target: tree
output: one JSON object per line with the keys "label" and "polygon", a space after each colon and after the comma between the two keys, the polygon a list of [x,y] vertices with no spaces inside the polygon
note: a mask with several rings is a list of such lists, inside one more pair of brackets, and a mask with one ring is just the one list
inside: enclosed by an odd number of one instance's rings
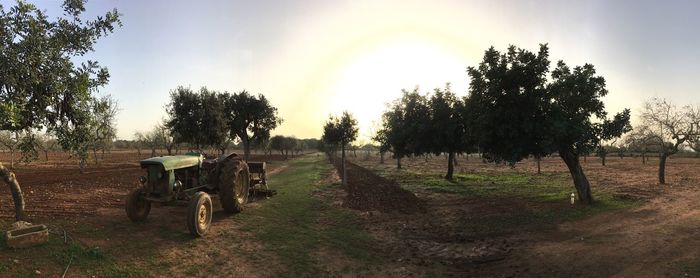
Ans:
{"label": "tree", "polygon": [[93,101],[92,112],[93,119],[91,127],[92,131],[92,135],[89,139],[96,165],[98,162],[97,151],[102,149],[103,155],[105,150],[110,149],[112,145],[113,141],[116,137],[116,118],[118,111],[118,106],[116,101],[109,96],[104,96]]}
{"label": "tree", "polygon": [[642,120],[642,125],[639,129],[644,133],[642,137],[649,138],[659,148],[659,166],[658,179],[660,184],[665,184],[665,169],[667,158],[672,155],[678,152],[681,146],[693,142],[698,136],[698,130],[700,122],[699,110],[691,106],[685,106],[679,109],[672,103],[664,99],[653,98],[645,103],[641,116]]}
{"label": "tree", "polygon": [[47,154],[51,151],[56,151],[58,146],[58,142],[52,135],[48,133],[45,133],[40,136],[36,137],[38,143],[38,147],[44,154],[45,160],[48,161],[49,159]]}
{"label": "tree", "polygon": [[645,164],[647,159],[646,154],[650,151],[654,151],[660,148],[654,144],[655,138],[650,136],[650,133],[646,131],[645,127],[638,127],[626,137],[625,142],[627,149],[631,151],[638,152],[641,154],[643,164]]}
{"label": "tree", "polygon": [[273,107],[264,95],[260,94],[256,97],[245,91],[233,94],[226,94],[225,112],[228,126],[231,138],[236,138],[240,139],[244,149],[244,157],[247,161],[250,156],[250,152],[251,142],[268,139],[270,136],[270,131],[274,129],[284,121],[277,115],[277,108]]}
{"label": "tree", "polygon": [[270,140],[270,148],[274,150],[280,151],[281,154],[284,155],[285,143],[285,137],[280,135],[275,135],[277,136],[273,136]]}
{"label": "tree", "polygon": [[15,159],[15,152],[18,148],[20,143],[20,131],[11,132],[9,131],[0,131],[0,142],[4,147],[10,151],[10,169],[14,169]]}
{"label": "tree", "polygon": [[342,153],[341,157],[343,178],[342,182],[345,187],[347,184],[347,179],[345,161],[345,148],[356,139],[358,134],[357,120],[348,111],[344,111],[341,117],[330,116],[324,127],[324,132],[321,140],[331,145],[340,146]]}
{"label": "tree", "polygon": [[605,87],[605,78],[596,75],[593,65],[587,64],[570,69],[563,61],[559,61],[556,68],[551,72],[551,82],[546,82],[549,71],[549,51],[547,45],[541,45],[538,54],[511,46],[506,53],[501,54],[492,47],[486,51],[483,60],[478,67],[468,67],[468,73],[471,81],[469,97],[466,101],[466,105],[475,115],[471,120],[475,127],[477,141],[484,158],[491,161],[513,164],[529,156],[541,157],[556,151],[564,161],[568,168],[579,196],[579,200],[588,205],[593,201],[589,182],[584,173],[579,161],[579,156],[590,152],[603,141],[615,138],[630,130],[629,123],[629,110],[624,110],[609,121],[603,103],[600,99],[608,93]]}
{"label": "tree", "polygon": [[170,92],[170,102],[166,107],[167,112],[170,117],[166,122],[166,126],[170,132],[170,136],[179,135],[173,138],[175,143],[188,143],[194,145],[197,149],[201,151],[203,147],[209,146],[216,147],[225,142],[229,135],[225,107],[226,95],[215,91],[211,91],[204,87],[195,93],[190,89],[181,86]]}
{"label": "tree", "polygon": [[[94,20],[86,20],[80,17],[85,10],[83,0],[66,0],[62,5],[65,13],[55,21],[50,21],[45,13],[31,4],[19,0],[14,7],[6,10],[0,5],[0,71],[0,129],[14,132],[45,129],[51,132],[55,131],[62,146],[67,149],[73,144],[83,144],[80,137],[63,138],[74,128],[84,124],[84,114],[89,112],[89,102],[98,88],[107,84],[109,77],[108,70],[95,61],[88,60],[78,65],[74,63],[93,50],[98,39],[112,32],[115,25],[121,25],[118,13],[116,9],[98,17]],[[10,185],[15,205],[17,220],[24,218],[24,202],[19,185],[12,173],[0,165],[0,176]]]}
{"label": "tree", "polygon": [[145,144],[151,151],[151,157],[155,157],[157,155],[156,152],[159,147],[163,146],[167,136],[165,131],[160,125],[156,125],[148,132],[143,135],[142,139]]}
{"label": "tree", "polygon": [[401,158],[412,155],[419,155],[430,151],[431,130],[429,120],[425,115],[430,115],[427,98],[419,94],[417,88],[412,91],[402,90],[402,98],[396,100],[382,116],[381,127],[372,139],[380,143],[380,155],[389,150],[393,152],[393,156],[397,161],[397,168],[401,169]]}
{"label": "tree", "polygon": [[456,158],[456,154],[468,151],[474,144],[474,140],[469,135],[465,117],[471,117],[470,112],[466,108],[463,101],[458,98],[455,94],[451,92],[449,84],[447,84],[444,90],[436,89],[428,101],[428,105],[430,109],[430,121],[425,128],[432,129],[429,133],[432,140],[429,143],[429,149],[433,154],[448,153],[447,157],[448,165],[445,179],[449,180],[453,180],[454,167]]}
{"label": "tree", "polygon": [[145,143],[146,139],[145,135],[141,132],[140,131],[136,131],[134,134],[134,144],[137,150],[138,155],[141,156],[141,150],[143,146]]}

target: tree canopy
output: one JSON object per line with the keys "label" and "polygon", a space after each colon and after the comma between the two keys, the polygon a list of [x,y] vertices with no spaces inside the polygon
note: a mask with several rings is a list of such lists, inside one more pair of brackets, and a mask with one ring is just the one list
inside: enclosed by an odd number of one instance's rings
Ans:
{"label": "tree canopy", "polygon": [[546,80],[549,69],[549,50],[546,44],[541,46],[537,54],[511,46],[506,53],[500,53],[492,47],[486,51],[482,62],[476,67],[468,67],[471,84],[466,107],[475,112],[473,121],[479,147],[488,160],[513,164],[531,155],[539,157],[555,152],[565,161],[574,181],[580,200],[586,203],[593,202],[589,183],[578,161],[580,155],[592,152],[603,141],[618,137],[631,129],[629,124],[630,112],[626,109],[609,120],[601,98],[608,94],[604,78],[597,75],[593,65],[587,64],[570,69],[563,61],[559,61],[555,69],[551,71],[551,81]]}
{"label": "tree canopy", "polygon": [[257,97],[250,94],[246,91],[232,94],[225,94],[225,110],[228,127],[232,138],[238,138],[243,143],[245,160],[249,159],[251,143],[268,140],[270,136],[270,131],[274,129],[284,121],[278,116],[277,109],[271,105],[265,96],[260,93]]}

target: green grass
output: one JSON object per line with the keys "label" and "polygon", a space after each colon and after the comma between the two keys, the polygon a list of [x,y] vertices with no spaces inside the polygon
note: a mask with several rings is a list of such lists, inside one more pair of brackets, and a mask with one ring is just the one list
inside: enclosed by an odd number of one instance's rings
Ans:
{"label": "green grass", "polygon": [[476,213],[470,216],[469,221],[464,221],[462,228],[476,235],[486,235],[505,234],[525,230],[534,230],[553,226],[560,223],[581,219],[604,212],[632,207],[640,205],[641,201],[614,198],[611,189],[605,188],[594,188],[593,194],[596,201],[592,205],[586,206],[577,205],[574,209],[569,207],[570,194],[575,191],[570,175],[566,173],[550,173],[534,174],[513,172],[499,173],[479,173],[455,174],[453,182],[445,180],[441,174],[412,172],[408,170],[394,170],[377,171],[380,175],[398,182],[402,187],[414,191],[422,191],[455,194],[478,198],[485,201],[492,202],[492,207],[518,205],[522,208],[504,213]]}
{"label": "green grass", "polygon": [[276,181],[274,189],[278,190],[278,194],[265,202],[265,206],[240,214],[244,230],[250,232],[264,245],[266,250],[274,253],[285,270],[279,275],[288,276],[316,276],[324,272],[319,261],[318,252],[329,250],[340,253],[350,259],[360,261],[362,266],[379,262],[372,250],[373,242],[370,236],[358,226],[358,220],[355,215],[326,205],[311,196],[323,172],[329,172],[331,167],[320,158],[307,157],[291,161],[288,169],[276,175],[271,179]]}

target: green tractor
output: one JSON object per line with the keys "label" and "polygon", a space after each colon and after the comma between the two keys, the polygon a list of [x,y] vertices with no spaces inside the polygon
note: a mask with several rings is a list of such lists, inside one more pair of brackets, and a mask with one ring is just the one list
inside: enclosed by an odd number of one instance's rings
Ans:
{"label": "green tractor", "polygon": [[163,205],[179,205],[188,206],[187,217],[187,226],[191,234],[196,237],[202,237],[209,228],[211,223],[213,208],[212,198],[218,198],[223,210],[228,213],[236,213],[242,211],[250,196],[264,195],[269,197],[275,193],[267,187],[264,162],[245,162],[236,153],[215,159],[205,159],[200,153],[190,153],[183,155],[154,157],[140,161],[141,168],[146,169],[147,175],[139,177],[141,186],[131,191],[126,199],[126,211],[128,218],[135,222],[145,221],[150,211],[152,203]]}

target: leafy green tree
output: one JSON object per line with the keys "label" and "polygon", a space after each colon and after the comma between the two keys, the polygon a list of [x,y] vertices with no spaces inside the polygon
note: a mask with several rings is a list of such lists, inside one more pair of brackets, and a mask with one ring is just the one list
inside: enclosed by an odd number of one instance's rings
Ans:
{"label": "leafy green tree", "polygon": [[473,139],[469,134],[465,118],[470,115],[465,106],[462,100],[452,93],[448,84],[444,90],[436,89],[427,102],[430,111],[429,116],[430,122],[424,123],[429,130],[430,137],[428,138],[429,150],[436,155],[443,153],[448,153],[448,168],[444,179],[453,180],[454,166],[456,158],[456,154],[466,152],[473,148],[475,143]]}
{"label": "leafy green tree", "polygon": [[225,111],[231,138],[239,138],[244,147],[244,158],[248,161],[250,154],[251,142],[265,140],[270,137],[270,131],[274,129],[281,124],[283,120],[278,116],[277,109],[270,104],[268,100],[264,95],[260,94],[257,97],[249,94],[246,90],[238,93],[226,95],[226,102]]}
{"label": "leafy green tree", "polygon": [[380,143],[380,154],[390,150],[397,161],[397,168],[401,169],[401,158],[413,155],[420,155],[431,151],[431,135],[430,111],[427,98],[419,94],[417,88],[412,91],[402,90],[402,98],[394,101],[390,108],[382,115],[382,120],[381,127],[372,139]]}
{"label": "leafy green tree", "polygon": [[166,109],[170,117],[165,123],[170,132],[171,136],[177,133],[178,137],[174,137],[176,143],[188,143],[194,145],[199,151],[208,146],[217,147],[227,140],[228,136],[228,129],[225,108],[226,95],[215,91],[211,91],[206,88],[201,88],[199,92],[194,92],[189,88],[181,87],[171,91],[170,96],[171,100]]}
{"label": "leafy green tree", "polygon": [[[121,25],[116,9],[92,20],[86,20],[81,17],[85,9],[83,0],[66,0],[62,5],[65,14],[52,22],[46,14],[34,5],[19,1],[10,9],[0,6],[0,73],[0,129],[14,132],[45,129],[56,133],[62,146],[66,149],[83,144],[86,137],[70,136],[71,138],[64,137],[85,123],[92,95],[98,88],[107,84],[109,76],[108,70],[95,61],[88,60],[76,65],[87,54],[94,50],[93,46],[98,39],[112,32],[116,25]],[[0,175],[10,186],[15,204],[16,218],[21,220],[24,216],[24,203],[20,188],[13,175],[0,165]]]}
{"label": "leafy green tree", "polygon": [[321,140],[332,145],[339,146],[341,149],[341,153],[343,180],[342,179],[343,185],[347,185],[347,179],[345,161],[345,148],[356,139],[358,134],[357,120],[348,111],[344,111],[341,117],[337,117],[331,116],[324,126],[324,132]]}
{"label": "leafy green tree", "polygon": [[631,129],[629,125],[629,110],[626,109],[609,120],[601,100],[608,92],[605,87],[605,78],[596,75],[593,65],[587,64],[570,69],[563,61],[559,61],[556,68],[551,72],[551,82],[546,81],[549,70],[549,51],[547,45],[541,45],[538,54],[511,46],[506,53],[501,54],[492,47],[486,51],[483,60],[478,67],[468,67],[470,79],[470,93],[466,106],[474,112],[473,122],[476,131],[479,147],[487,160],[513,164],[531,155],[541,157],[556,151],[566,164],[572,177],[581,202],[589,204],[593,201],[589,182],[584,173],[579,161],[580,155],[591,152],[603,141],[619,137]]}
{"label": "leafy green tree", "polygon": [[285,137],[280,135],[276,135],[276,136],[271,137],[270,142],[270,147],[272,150],[276,150],[280,152],[283,156],[284,155],[285,145]]}

